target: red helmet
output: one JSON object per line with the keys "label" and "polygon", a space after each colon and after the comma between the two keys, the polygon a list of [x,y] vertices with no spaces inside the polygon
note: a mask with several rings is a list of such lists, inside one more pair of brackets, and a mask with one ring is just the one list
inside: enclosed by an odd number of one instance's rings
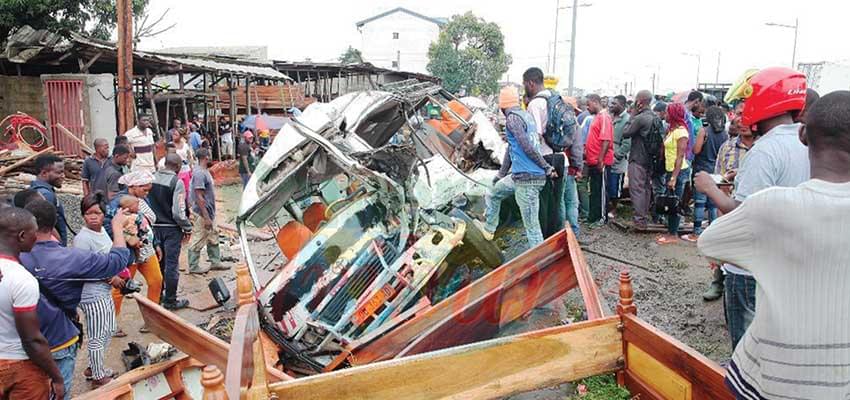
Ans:
{"label": "red helmet", "polygon": [[748,81],[749,87],[745,92],[750,92],[745,98],[742,121],[745,126],[752,126],[762,121],[790,112],[800,112],[805,107],[806,93],[806,76],[802,73],[785,67],[773,67],[763,69],[754,74]]}

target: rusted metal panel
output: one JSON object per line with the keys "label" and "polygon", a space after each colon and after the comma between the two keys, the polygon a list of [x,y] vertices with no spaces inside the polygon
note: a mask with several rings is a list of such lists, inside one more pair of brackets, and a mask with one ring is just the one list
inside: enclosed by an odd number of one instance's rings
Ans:
{"label": "rusted metal panel", "polygon": [[79,139],[84,141],[85,123],[83,116],[83,80],[44,80],[44,87],[45,97],[47,101],[47,109],[51,142],[56,150],[68,154],[73,154],[84,156],[80,145],[58,130],[56,123],[61,124],[71,132]]}

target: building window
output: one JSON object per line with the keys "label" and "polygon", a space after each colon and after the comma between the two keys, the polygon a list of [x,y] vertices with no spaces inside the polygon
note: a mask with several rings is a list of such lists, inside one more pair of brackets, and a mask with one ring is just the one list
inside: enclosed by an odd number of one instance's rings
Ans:
{"label": "building window", "polygon": [[399,68],[399,64],[398,61],[392,61],[392,68],[397,68],[395,69]]}
{"label": "building window", "polygon": [[393,39],[399,39],[399,33],[397,32],[393,32]]}

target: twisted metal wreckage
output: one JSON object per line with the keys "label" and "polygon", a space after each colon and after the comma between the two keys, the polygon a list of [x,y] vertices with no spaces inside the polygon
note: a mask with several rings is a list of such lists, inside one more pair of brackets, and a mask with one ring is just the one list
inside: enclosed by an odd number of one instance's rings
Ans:
{"label": "twisted metal wreckage", "polygon": [[[606,316],[597,288],[576,239],[569,229],[556,233],[540,245],[503,264],[499,249],[483,238],[471,216],[480,211],[485,182],[490,181],[506,147],[482,109],[458,108],[459,101],[436,85],[404,82],[373,91],[350,94],[326,104],[316,104],[280,132],[244,191],[237,224],[247,264],[237,269],[238,309],[230,345],[141,297],[136,298],[149,329],[188,355],[178,359],[132,371],[83,398],[100,399],[199,398],[298,399],[495,398],[616,371],[619,383],[645,399],[732,399],[723,383],[723,369],[702,355],[636,317],[629,274],[621,272],[617,315]],[[585,303],[588,321],[495,339],[502,327],[578,286]],[[260,277],[267,265],[281,259],[279,252],[264,265],[252,253],[247,233],[248,227],[274,227],[286,241],[293,225],[300,229],[317,203],[322,216],[297,245],[298,249],[265,285]],[[420,109],[439,106],[443,120],[424,121]],[[440,131],[449,119],[457,128]],[[484,275],[474,279],[470,270],[480,270]]]}

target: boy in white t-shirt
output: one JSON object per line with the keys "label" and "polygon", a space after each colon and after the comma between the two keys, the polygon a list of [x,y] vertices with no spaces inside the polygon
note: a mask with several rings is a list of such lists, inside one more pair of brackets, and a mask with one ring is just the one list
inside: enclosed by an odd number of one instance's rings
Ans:
{"label": "boy in white t-shirt", "polygon": [[36,239],[36,222],[31,213],[23,209],[6,206],[0,209],[0,294],[0,398],[5,399],[41,399],[48,398],[51,390],[57,399],[64,397],[64,380],[51,355],[47,340],[40,332],[36,310],[40,295],[38,282],[18,261],[19,253],[31,251]]}

